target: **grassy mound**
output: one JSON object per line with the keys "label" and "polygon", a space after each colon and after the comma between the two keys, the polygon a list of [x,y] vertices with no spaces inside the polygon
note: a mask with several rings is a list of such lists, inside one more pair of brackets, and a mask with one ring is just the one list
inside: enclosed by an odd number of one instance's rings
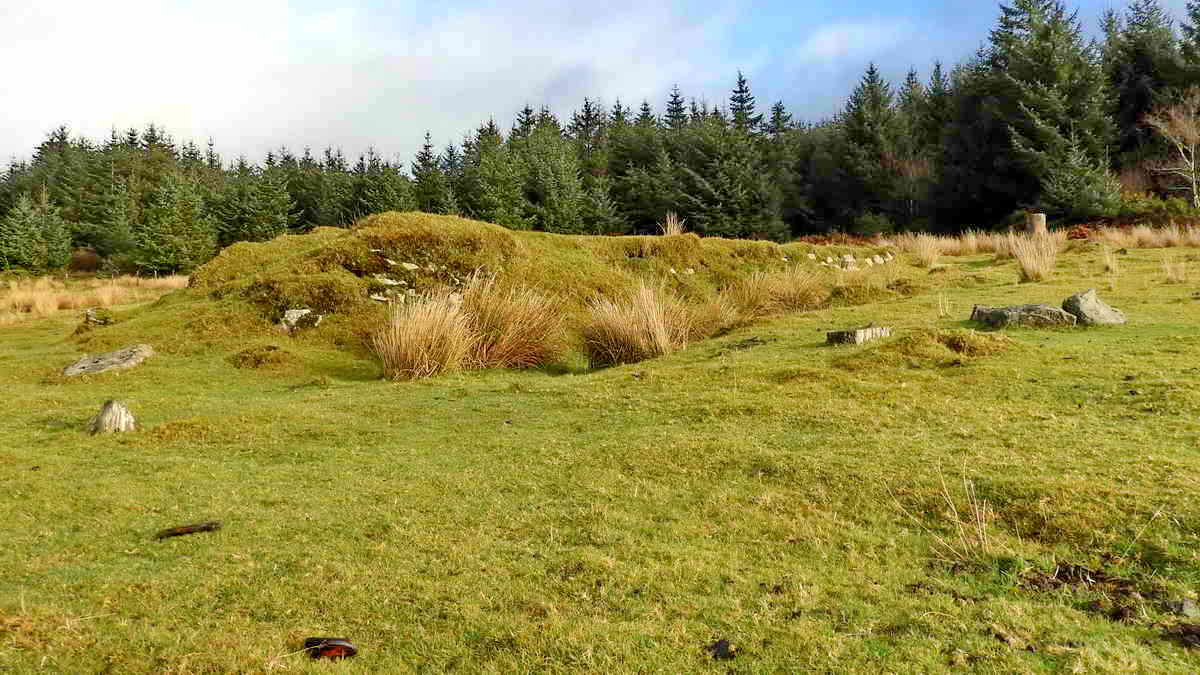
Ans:
{"label": "grassy mound", "polygon": [[[153,343],[168,352],[188,352],[220,345],[235,348],[277,333],[277,324],[288,310],[307,308],[325,316],[319,327],[298,332],[295,339],[366,354],[367,335],[386,322],[387,298],[413,298],[448,287],[461,289],[473,274],[492,275],[502,287],[527,289],[562,302],[565,317],[577,320],[596,300],[629,298],[643,282],[660,286],[686,300],[708,303],[716,291],[733,287],[756,274],[776,274],[803,266],[820,269],[807,255],[816,250],[812,245],[701,238],[693,234],[662,236],[594,237],[511,231],[491,224],[449,216],[392,212],[366,217],[350,229],[320,228],[308,234],[282,236],[266,243],[239,243],[228,248],[194,274],[187,290],[168,297],[107,330],[93,331],[79,338],[87,350],[98,351],[135,340]],[[821,247],[821,259],[851,251],[847,247]]]}
{"label": "grassy mound", "polygon": [[972,330],[920,329],[855,350],[844,356],[834,359],[833,365],[844,370],[854,371],[903,367],[912,368],[959,366],[973,358],[995,355],[1006,351],[1018,344],[1015,340],[1004,335],[978,332]]}

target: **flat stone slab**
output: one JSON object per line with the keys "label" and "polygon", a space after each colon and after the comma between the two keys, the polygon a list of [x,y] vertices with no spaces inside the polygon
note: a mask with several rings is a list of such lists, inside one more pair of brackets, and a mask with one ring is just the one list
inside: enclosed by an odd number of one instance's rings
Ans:
{"label": "flat stone slab", "polygon": [[113,370],[117,370],[133,368],[155,353],[151,346],[146,344],[137,344],[111,352],[92,356],[87,356],[68,366],[63,370],[63,375],[70,377],[87,374],[95,374]]}
{"label": "flat stone slab", "polygon": [[1087,325],[1124,325],[1127,321],[1124,313],[1108,305],[1098,298],[1095,288],[1071,296],[1063,302],[1062,309],[1076,316],[1080,324]]}
{"label": "flat stone slab", "polygon": [[833,331],[827,332],[827,344],[861,344],[877,338],[887,337],[891,335],[891,328],[885,327],[877,327],[869,326],[867,327],[849,330]]}
{"label": "flat stone slab", "polygon": [[996,308],[976,305],[973,310],[970,319],[994,328],[1001,328],[1014,325],[1038,327],[1074,326],[1077,322],[1076,316],[1062,309],[1042,304],[1031,304]]}

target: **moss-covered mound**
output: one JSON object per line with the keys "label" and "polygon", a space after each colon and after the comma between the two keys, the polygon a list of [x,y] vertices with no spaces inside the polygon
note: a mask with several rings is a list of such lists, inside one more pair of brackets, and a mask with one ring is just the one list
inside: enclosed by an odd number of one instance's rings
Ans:
{"label": "moss-covered mound", "polygon": [[216,258],[196,271],[187,290],[172,294],[110,328],[89,332],[78,339],[90,349],[114,346],[136,337],[168,352],[232,346],[278,335],[278,323],[289,309],[310,309],[324,316],[319,326],[295,333],[292,338],[358,349],[363,335],[383,318],[389,297],[417,294],[440,286],[458,286],[475,271],[496,275],[500,282],[526,286],[563,299],[569,313],[579,313],[594,297],[619,297],[629,293],[642,279],[664,284],[685,298],[703,299],[756,271],[779,269],[789,265],[817,265],[807,254],[837,257],[854,249],[699,237],[695,235],[603,237],[513,231],[487,223],[449,216],[390,212],[366,217],[349,229],[319,228],[305,235],[286,235],[264,243],[238,243],[223,250]]}

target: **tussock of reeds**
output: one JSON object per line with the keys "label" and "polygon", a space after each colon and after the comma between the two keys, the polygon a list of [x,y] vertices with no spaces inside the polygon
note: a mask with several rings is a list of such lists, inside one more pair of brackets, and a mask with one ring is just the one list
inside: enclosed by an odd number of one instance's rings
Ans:
{"label": "tussock of reeds", "polygon": [[830,289],[826,280],[821,273],[811,267],[793,266],[781,271],[769,272],[756,272],[726,290],[726,296],[742,315],[749,318],[757,318],[777,313],[793,311],[804,311],[818,308],[829,299]]}
{"label": "tussock of reeds", "polygon": [[394,380],[420,379],[460,370],[466,366],[476,344],[476,337],[458,299],[445,292],[424,295],[405,303],[393,305],[387,325],[370,336],[369,347],[382,364],[385,377]]}
{"label": "tussock of reeds", "polygon": [[552,362],[561,357],[566,348],[563,303],[524,287],[503,287],[494,276],[486,276],[476,273],[468,281],[462,295],[462,310],[466,315],[475,336],[470,358],[475,366],[483,368],[529,368]]}
{"label": "tussock of reeds", "polygon": [[659,229],[662,235],[668,236],[673,235],[680,235],[685,233],[684,226],[687,220],[680,219],[677,213],[673,211],[669,211],[664,218],[664,222],[659,224]]}
{"label": "tussock of reeds", "polygon": [[1061,245],[1060,238],[1052,234],[1019,235],[1010,233],[1008,237],[1007,250],[1016,260],[1021,282],[1041,281],[1049,278],[1053,273],[1057,260],[1057,256]]}
{"label": "tussock of reeds", "polygon": [[1181,260],[1173,256],[1165,255],[1162,260],[1162,267],[1165,283],[1178,284],[1187,283],[1189,276],[1189,272],[1186,260]]}
{"label": "tussock of reeds", "polygon": [[604,298],[593,301],[582,327],[585,348],[591,367],[598,367],[637,362],[669,353],[685,346],[693,333],[693,317],[688,307],[677,297],[666,289],[641,283],[630,298],[616,301]]}

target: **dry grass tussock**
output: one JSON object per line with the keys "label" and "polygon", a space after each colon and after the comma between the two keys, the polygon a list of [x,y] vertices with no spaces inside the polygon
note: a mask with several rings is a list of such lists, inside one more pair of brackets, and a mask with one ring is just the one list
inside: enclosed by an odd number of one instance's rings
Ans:
{"label": "dry grass tussock", "polygon": [[948,526],[949,532],[945,534],[934,533],[926,524],[907,509],[893,496],[894,501],[901,511],[932,536],[936,557],[944,562],[952,565],[967,564],[982,564],[1005,550],[992,535],[993,525],[998,516],[991,504],[978,496],[973,482],[964,476],[962,480],[962,499],[956,499],[939,469],[939,478],[941,483],[942,517]]}
{"label": "dry grass tussock", "polygon": [[411,301],[393,306],[387,325],[370,336],[369,347],[383,365],[384,377],[395,380],[420,379],[463,369],[468,363],[476,342],[476,337],[458,299],[445,292],[423,295]]}
{"label": "dry grass tussock", "polygon": [[829,282],[817,269],[796,265],[781,271],[767,272],[756,272],[725,291],[725,296],[744,317],[751,319],[784,312],[813,310],[821,306],[830,298]]}
{"label": "dry grass tussock", "polygon": [[659,223],[659,229],[662,235],[668,236],[673,235],[681,235],[685,233],[685,219],[680,219],[676,212],[671,211],[666,214],[663,223]]}
{"label": "dry grass tussock", "polygon": [[10,280],[0,291],[0,323],[10,323],[24,318],[48,316],[62,310],[76,310],[95,307],[108,307],[136,303],[154,299],[169,291],[187,287],[188,276],[174,276],[155,278],[145,278],[126,276],[109,279],[91,279],[79,282],[68,282],[50,277],[44,276],[36,279]]}
{"label": "dry grass tussock", "polygon": [[1173,256],[1165,255],[1162,260],[1162,267],[1165,283],[1176,284],[1188,283],[1189,275],[1188,265],[1186,260],[1181,260]]}
{"label": "dry grass tussock", "polygon": [[649,285],[644,282],[639,285],[628,299],[617,301],[601,298],[592,302],[581,329],[589,362],[593,368],[628,363],[634,363],[666,354],[682,348],[694,334],[693,313],[683,301],[665,288]]}
{"label": "dry grass tussock", "polygon": [[[920,267],[932,267],[940,256],[962,256],[991,253],[1002,259],[1013,257],[1012,237],[1025,235],[1012,233],[990,233],[973,230],[968,230],[957,236],[905,233],[896,235],[883,242],[915,257]],[[1132,227],[1103,227],[1090,231],[1089,240],[1118,248],[1153,248],[1200,247],[1200,227],[1182,227],[1175,225],[1160,227],[1139,225]],[[1060,251],[1067,242],[1067,230],[1052,230],[1049,236],[1059,242]]]}
{"label": "dry grass tussock", "polygon": [[1065,242],[1065,238],[1051,234],[1020,235],[1009,233],[1007,239],[1006,250],[1016,261],[1021,282],[1041,281],[1047,279],[1053,274],[1060,248]]}
{"label": "dry grass tussock", "polygon": [[529,368],[552,362],[561,357],[567,346],[564,327],[565,309],[560,300],[542,295],[529,288],[503,287],[495,277],[476,273],[468,281],[462,295],[462,309],[468,318],[475,338],[471,353],[473,365],[483,368]]}

